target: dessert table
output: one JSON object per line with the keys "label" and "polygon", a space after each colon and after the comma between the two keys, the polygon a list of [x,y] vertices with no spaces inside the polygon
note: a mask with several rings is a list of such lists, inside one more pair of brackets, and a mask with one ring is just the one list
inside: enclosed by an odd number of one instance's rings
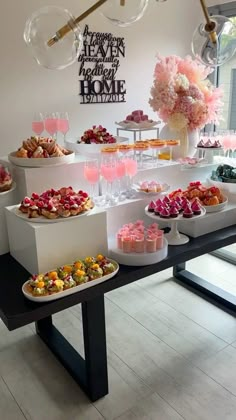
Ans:
{"label": "dessert table", "polygon": [[[190,286],[193,291],[200,292],[201,296],[210,299],[225,308],[234,312],[236,311],[236,297],[230,294],[187,271],[184,266],[187,261],[236,242],[236,224],[196,238],[190,238],[190,242],[179,247],[169,247],[168,256],[160,262],[153,265],[137,267],[125,266],[120,265],[120,270],[116,276],[107,281],[66,297],[43,304],[31,302],[25,299],[21,290],[22,285],[30,275],[10,254],[0,255],[1,273],[0,316],[9,330],[14,330],[35,321],[37,333],[93,402],[108,394],[108,386],[107,365],[104,296],[105,293],[166,269],[173,266],[173,273],[179,284]],[[53,326],[52,315],[80,303],[82,304],[82,310],[85,359],[81,357],[59,331]]]}

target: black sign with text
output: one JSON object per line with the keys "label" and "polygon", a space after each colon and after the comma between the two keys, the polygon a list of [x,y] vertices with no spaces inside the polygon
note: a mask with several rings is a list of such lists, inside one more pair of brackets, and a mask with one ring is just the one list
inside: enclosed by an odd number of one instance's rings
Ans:
{"label": "black sign with text", "polygon": [[116,80],[117,72],[120,66],[120,59],[125,58],[125,43],[123,37],[115,37],[110,33],[90,32],[88,25],[86,25],[83,34],[83,48],[79,56],[78,60],[80,64],[79,71],[79,77],[83,77],[80,81],[80,88],[81,104],[106,103],[110,103],[125,102],[126,87],[125,86],[125,80]]}

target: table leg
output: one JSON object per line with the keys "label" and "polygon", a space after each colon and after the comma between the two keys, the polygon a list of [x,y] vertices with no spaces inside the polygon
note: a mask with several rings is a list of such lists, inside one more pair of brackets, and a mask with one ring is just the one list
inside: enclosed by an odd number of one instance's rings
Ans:
{"label": "table leg", "polygon": [[133,131],[134,141],[135,143],[136,141],[136,131]]}
{"label": "table leg", "polygon": [[178,281],[180,285],[186,286],[192,290],[193,290],[202,297],[207,299],[219,306],[219,305],[224,309],[236,312],[236,296],[231,294],[200,277],[192,273],[185,269],[185,263],[177,265],[173,267],[173,275]]}
{"label": "table leg", "polygon": [[36,322],[36,332],[84,391],[93,402],[109,393],[108,392],[107,360],[106,347],[105,316],[104,305],[104,294],[94,299],[82,304],[83,326],[85,356],[84,360],[52,323],[52,317],[50,316]]}

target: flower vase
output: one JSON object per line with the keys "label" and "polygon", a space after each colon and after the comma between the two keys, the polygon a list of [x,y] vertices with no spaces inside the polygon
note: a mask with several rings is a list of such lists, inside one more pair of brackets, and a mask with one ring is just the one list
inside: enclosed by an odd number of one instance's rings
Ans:
{"label": "flower vase", "polygon": [[193,130],[191,131],[185,128],[179,131],[170,129],[167,123],[162,129],[160,133],[160,138],[164,140],[174,139],[176,140],[180,140],[180,146],[173,147],[173,151],[172,156],[174,160],[187,157],[194,157],[197,153],[196,147],[199,141],[199,130]]}

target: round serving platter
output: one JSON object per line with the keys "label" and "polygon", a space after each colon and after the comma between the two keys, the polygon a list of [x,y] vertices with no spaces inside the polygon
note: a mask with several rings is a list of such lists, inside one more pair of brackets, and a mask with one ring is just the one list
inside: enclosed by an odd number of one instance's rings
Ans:
{"label": "round serving platter", "polygon": [[119,269],[119,264],[115,261],[109,258],[110,263],[111,262],[117,267],[115,271],[109,274],[97,279],[88,281],[88,282],[71,288],[63,291],[44,296],[33,296],[27,289],[28,280],[24,283],[22,287],[22,291],[25,297],[30,300],[34,302],[40,303],[52,301],[61,298],[65,297],[91,287],[97,285],[110,279],[113,277],[118,273]]}
{"label": "round serving platter", "polygon": [[59,217],[55,219],[49,219],[43,216],[40,216],[36,218],[29,218],[27,214],[26,213],[22,213],[19,209],[19,205],[18,205],[12,210],[15,212],[16,216],[26,221],[26,222],[35,223],[41,223],[45,224],[56,223],[65,222],[69,220],[73,220],[87,215],[91,213],[94,208],[94,207],[75,216],[63,217]]}
{"label": "round serving platter", "polygon": [[62,156],[58,157],[42,158],[25,158],[17,157],[16,154],[18,152],[13,152],[8,155],[8,158],[10,162],[17,166],[34,168],[50,166],[60,165],[68,163],[72,163],[74,160],[75,154],[72,150],[68,150],[69,154],[67,155]]}

